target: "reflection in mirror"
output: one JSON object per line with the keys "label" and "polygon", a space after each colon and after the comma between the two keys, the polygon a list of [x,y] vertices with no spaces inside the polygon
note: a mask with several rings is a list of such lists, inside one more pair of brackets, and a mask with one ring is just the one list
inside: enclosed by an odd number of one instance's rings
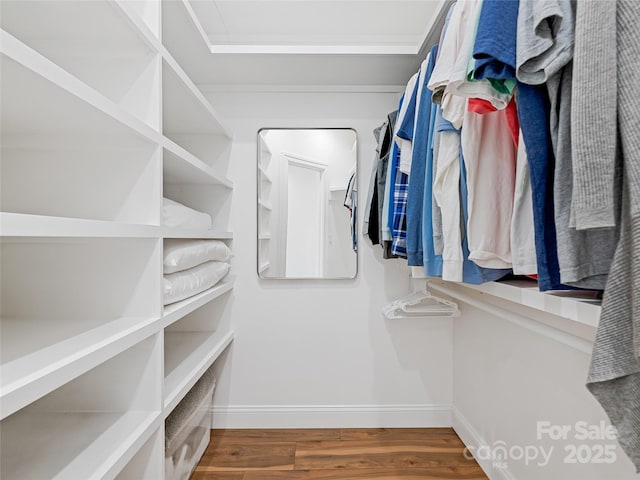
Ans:
{"label": "reflection in mirror", "polygon": [[357,190],[356,162],[357,157],[356,132],[351,129],[261,129],[258,134],[258,271],[261,278],[355,278],[357,269],[355,210]]}

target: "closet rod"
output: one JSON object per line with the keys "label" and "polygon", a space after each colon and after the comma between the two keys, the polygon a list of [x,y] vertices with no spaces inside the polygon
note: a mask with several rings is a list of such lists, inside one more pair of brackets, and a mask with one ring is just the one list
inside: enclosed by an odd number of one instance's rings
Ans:
{"label": "closet rod", "polygon": [[534,320],[515,312],[507,311],[501,308],[475,298],[468,294],[453,290],[448,289],[445,285],[430,284],[430,288],[434,290],[457,299],[464,303],[484,311],[496,317],[514,324],[573,348],[590,356],[593,348],[593,342],[552,326]]}

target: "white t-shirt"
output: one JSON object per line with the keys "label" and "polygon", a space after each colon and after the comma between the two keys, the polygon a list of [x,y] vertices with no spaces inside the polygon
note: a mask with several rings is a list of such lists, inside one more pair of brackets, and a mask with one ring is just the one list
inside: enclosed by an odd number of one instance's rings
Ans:
{"label": "white t-shirt", "polygon": [[437,156],[434,160],[437,164],[433,187],[433,195],[442,213],[442,241],[443,245],[442,256],[443,263],[442,278],[447,281],[462,282],[463,278],[463,261],[462,242],[460,224],[460,190],[459,186],[460,176],[460,133],[456,131],[441,131],[439,136],[440,142]]}
{"label": "white t-shirt", "polygon": [[[433,97],[435,101],[440,95],[442,99],[441,103],[444,117],[449,120],[445,112],[455,112],[460,113],[464,111],[465,105],[465,99],[455,95],[447,94],[447,87],[451,79],[457,58],[463,43],[465,33],[463,27],[466,21],[462,14],[468,14],[464,1],[458,1],[455,5],[448,23],[445,35],[439,48],[438,57],[428,83],[429,89],[433,91]],[[452,122],[456,128],[460,128],[461,122],[458,123]]]}
{"label": "white t-shirt", "polygon": [[528,163],[522,132],[520,130],[517,153],[516,176],[515,184],[514,201],[511,230],[512,263],[513,273],[517,275],[532,275],[537,274],[537,268],[533,214],[532,195]]}
{"label": "white t-shirt", "polygon": [[[487,79],[469,81],[468,76],[474,69],[473,49],[476,35],[478,20],[481,10],[482,0],[466,0],[460,3],[461,21],[459,27],[462,33],[462,42],[449,77],[449,82],[445,90],[443,100],[443,116],[458,128],[462,125],[465,105],[459,101],[452,102],[448,98],[453,95],[465,98],[478,98],[488,101],[498,110],[505,109],[511,99],[511,95],[498,92]],[[445,103],[449,106],[445,109]]]}
{"label": "white t-shirt", "polygon": [[498,269],[511,268],[512,264],[511,243],[511,225],[512,221],[516,170],[516,152],[508,125],[505,109],[482,115],[465,110],[461,140],[463,155],[467,172],[468,208],[467,236],[470,253],[469,258],[481,267]]}

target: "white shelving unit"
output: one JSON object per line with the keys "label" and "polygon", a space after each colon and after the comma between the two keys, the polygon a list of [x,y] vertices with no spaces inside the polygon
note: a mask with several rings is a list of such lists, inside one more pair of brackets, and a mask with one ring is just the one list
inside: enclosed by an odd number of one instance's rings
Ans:
{"label": "white shelving unit", "polygon": [[[164,419],[234,338],[226,308],[234,282],[231,277],[199,295],[162,308],[162,259],[164,238],[234,239],[227,226],[233,184],[225,175],[232,134],[160,39],[175,17],[162,14],[163,3],[156,0],[31,1],[3,0],[0,4],[1,145],[0,200],[1,295],[0,336],[0,477],[4,479],[114,479],[157,480],[164,477]],[[212,229],[197,231],[162,227],[160,215],[163,195],[212,215]],[[176,0],[167,8],[188,13],[188,5]]]}
{"label": "white shelving unit", "polygon": [[270,169],[273,167],[272,162],[272,153],[265,141],[261,138],[258,143],[260,149],[257,175],[258,191],[258,217],[257,221],[258,235],[258,266],[257,270],[259,275],[265,273],[271,268],[272,248],[272,231],[273,207],[272,203],[273,179]]}

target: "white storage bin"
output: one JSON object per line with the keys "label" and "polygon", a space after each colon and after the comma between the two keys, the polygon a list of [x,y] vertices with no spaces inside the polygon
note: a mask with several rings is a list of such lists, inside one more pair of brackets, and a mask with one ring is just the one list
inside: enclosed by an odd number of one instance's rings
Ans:
{"label": "white storage bin", "polygon": [[209,443],[212,420],[212,411],[211,406],[216,380],[210,368],[187,394],[165,421],[165,480],[188,480],[207,447]]}

